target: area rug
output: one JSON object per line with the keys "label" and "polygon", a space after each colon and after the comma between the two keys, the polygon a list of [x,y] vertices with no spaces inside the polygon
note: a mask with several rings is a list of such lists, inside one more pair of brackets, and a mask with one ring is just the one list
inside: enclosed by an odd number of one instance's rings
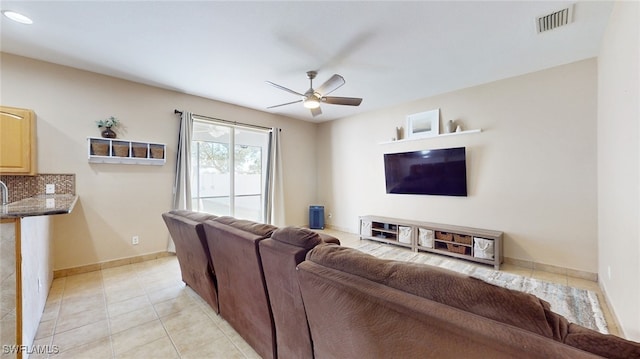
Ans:
{"label": "area rug", "polygon": [[363,240],[356,248],[361,251],[380,258],[426,264],[441,267],[471,276],[499,286],[532,294],[550,303],[552,311],[564,316],[569,321],[608,335],[607,324],[596,294],[592,291],[574,288],[569,286],[553,283],[495,270],[490,267],[480,265],[470,262],[445,257],[424,252],[415,252],[396,246]]}

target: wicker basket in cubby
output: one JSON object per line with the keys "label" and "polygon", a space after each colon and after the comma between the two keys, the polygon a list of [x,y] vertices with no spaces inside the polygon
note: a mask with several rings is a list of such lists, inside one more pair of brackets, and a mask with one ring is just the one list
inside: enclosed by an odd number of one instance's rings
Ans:
{"label": "wicker basket in cubby", "polygon": [[96,142],[92,142],[91,144],[91,148],[93,152],[93,155],[98,156],[108,156],[109,154],[109,145],[108,143]]}
{"label": "wicker basket in cubby", "polygon": [[140,158],[146,158],[147,156],[147,147],[145,146],[141,146],[136,145],[132,146],[133,153],[133,157]]}
{"label": "wicker basket in cubby", "polygon": [[467,235],[462,235],[453,233],[453,241],[457,243],[469,245],[473,244],[472,243],[472,237]]}
{"label": "wicker basket in cubby", "polygon": [[470,247],[467,247],[463,245],[459,245],[448,243],[446,243],[447,247],[447,251],[454,253],[471,255],[470,254]]}
{"label": "wicker basket in cubby", "polygon": [[151,158],[158,159],[163,159],[164,157],[164,147],[160,146],[153,146],[153,144],[150,148],[151,156]]}
{"label": "wicker basket in cubby", "polygon": [[453,235],[454,234],[445,232],[439,231],[435,231],[435,235],[436,239],[446,241],[453,241]]}
{"label": "wicker basket in cubby", "polygon": [[115,144],[114,142],[113,146],[113,150],[115,154],[115,156],[122,157],[128,157],[129,155],[129,145],[127,144]]}

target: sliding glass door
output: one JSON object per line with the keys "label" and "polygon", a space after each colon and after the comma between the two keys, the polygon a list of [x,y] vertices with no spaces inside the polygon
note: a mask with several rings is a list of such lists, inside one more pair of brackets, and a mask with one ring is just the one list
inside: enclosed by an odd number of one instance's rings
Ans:
{"label": "sliding glass door", "polygon": [[268,132],[220,124],[213,122],[195,120],[194,123],[191,150],[192,159],[191,182],[193,210],[205,212],[221,216],[225,215],[262,222],[264,221],[264,195],[268,139]]}

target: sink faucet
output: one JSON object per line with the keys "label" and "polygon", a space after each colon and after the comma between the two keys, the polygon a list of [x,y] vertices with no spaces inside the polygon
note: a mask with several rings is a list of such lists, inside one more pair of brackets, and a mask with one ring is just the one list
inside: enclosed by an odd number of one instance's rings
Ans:
{"label": "sink faucet", "polygon": [[8,189],[6,185],[3,181],[0,181],[0,186],[1,186],[3,190],[2,195],[2,205],[7,205],[8,203]]}

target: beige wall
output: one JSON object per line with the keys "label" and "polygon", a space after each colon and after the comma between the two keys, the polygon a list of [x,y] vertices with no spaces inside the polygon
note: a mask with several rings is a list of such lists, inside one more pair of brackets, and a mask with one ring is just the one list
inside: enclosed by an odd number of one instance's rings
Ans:
{"label": "beige wall", "polygon": [[[80,198],[73,214],[55,217],[53,222],[54,252],[54,269],[62,269],[162,251],[166,249],[168,233],[160,214],[170,209],[179,119],[173,112],[175,108],[224,119],[282,128],[283,165],[285,174],[284,183],[288,193],[296,193],[286,197],[286,224],[307,224],[306,207],[315,201],[316,174],[315,155],[315,124],[253,110],[61,66],[2,53],[0,101],[2,105],[30,108],[37,113],[38,169],[40,173],[76,173],[76,191]],[[163,166],[88,164],[86,136],[100,136],[94,121],[112,115],[119,117],[127,130],[118,137],[126,139],[166,143],[168,147],[168,162]],[[140,236],[140,244],[132,247],[130,238],[134,235]]]}
{"label": "beige wall", "polygon": [[[318,132],[318,199],[326,205],[325,212],[332,214],[329,225],[357,233],[358,216],[369,214],[468,226],[505,231],[504,249],[507,257],[589,272],[597,273],[596,138],[596,59],[591,59],[530,74],[420,100],[400,106],[322,124]],[[394,195],[385,193],[383,153],[459,146],[467,147],[468,197]],[[395,136],[395,126],[405,126],[405,115],[440,108],[442,123],[449,120],[460,120],[466,129],[484,129],[481,133],[386,144],[378,144]]]}
{"label": "beige wall", "polygon": [[598,210],[598,252],[600,281],[625,336],[633,340],[640,341],[640,176],[640,139],[639,135],[640,107],[640,38],[640,6],[638,2],[617,2],[604,37],[598,61]]}

